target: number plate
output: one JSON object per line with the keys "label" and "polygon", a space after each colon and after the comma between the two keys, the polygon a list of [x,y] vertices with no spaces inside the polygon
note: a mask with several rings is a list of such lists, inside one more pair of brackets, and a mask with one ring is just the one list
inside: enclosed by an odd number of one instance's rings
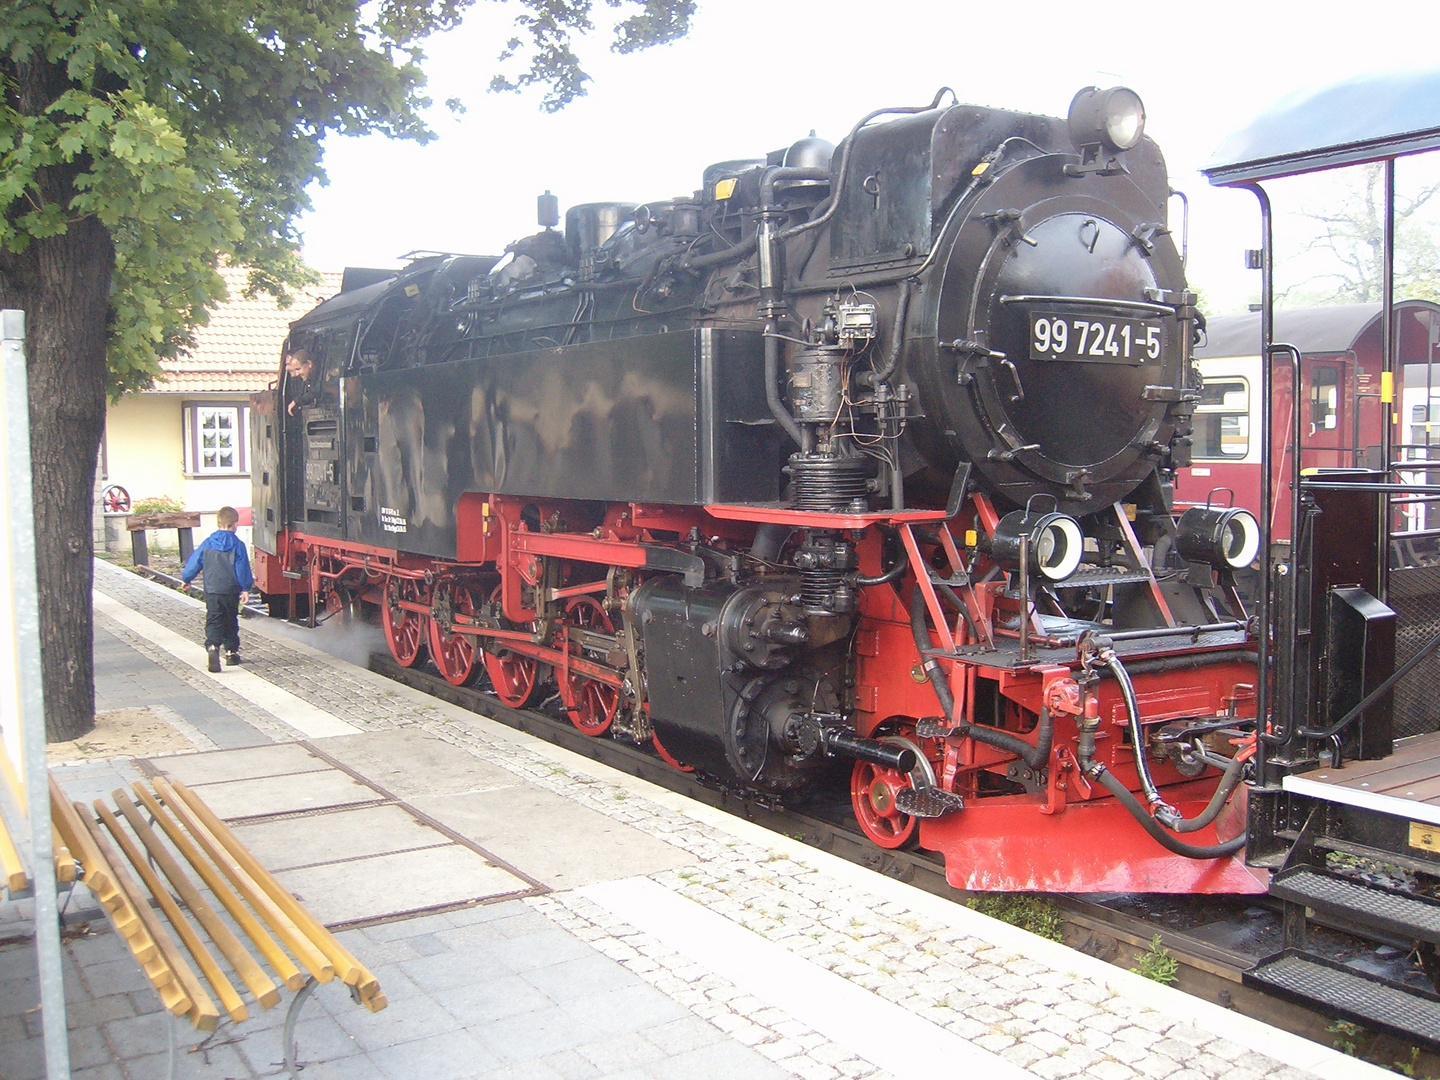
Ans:
{"label": "number plate", "polygon": [[1136,365],[1160,359],[1164,337],[1161,320],[1033,313],[1030,318],[1029,357],[1033,360],[1060,360]]}

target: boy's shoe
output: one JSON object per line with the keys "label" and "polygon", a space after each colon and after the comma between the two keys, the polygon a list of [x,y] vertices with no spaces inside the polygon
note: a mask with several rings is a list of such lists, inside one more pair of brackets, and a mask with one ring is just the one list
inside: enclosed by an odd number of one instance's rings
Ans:
{"label": "boy's shoe", "polygon": [[208,672],[217,673],[221,671],[220,654],[219,646],[207,648],[208,658]]}
{"label": "boy's shoe", "polygon": [[229,652],[226,656],[226,664],[230,666],[240,665],[241,661],[240,655],[236,652]]}

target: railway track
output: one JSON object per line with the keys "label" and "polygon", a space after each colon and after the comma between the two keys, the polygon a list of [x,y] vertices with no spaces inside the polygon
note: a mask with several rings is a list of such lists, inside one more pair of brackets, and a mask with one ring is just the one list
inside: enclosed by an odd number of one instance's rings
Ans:
{"label": "railway track", "polygon": [[[1107,897],[1062,895],[1049,897],[1060,913],[1062,941],[1078,950],[1131,970],[1164,948],[1176,962],[1175,988],[1324,1044],[1335,1044],[1334,1018],[1244,985],[1240,975],[1262,955],[1278,950],[1282,931],[1279,916],[1262,897]],[[715,788],[672,768],[645,750],[615,740],[586,736],[567,722],[535,710],[511,709],[483,690],[455,686],[426,670],[400,667],[387,652],[370,654],[369,669],[396,681],[582,755],[942,897],[963,903],[979,896],[957,890],[947,884],[941,859],[924,852],[880,849],[870,842],[850,823],[848,801],[841,821],[839,813],[799,812]],[[1412,1063],[1410,1046],[1378,1042],[1371,1052],[1376,1061]],[[1417,1075],[1440,1074],[1440,1054],[1422,1052],[1414,1062]],[[1338,949],[1347,940],[1336,934]]]}

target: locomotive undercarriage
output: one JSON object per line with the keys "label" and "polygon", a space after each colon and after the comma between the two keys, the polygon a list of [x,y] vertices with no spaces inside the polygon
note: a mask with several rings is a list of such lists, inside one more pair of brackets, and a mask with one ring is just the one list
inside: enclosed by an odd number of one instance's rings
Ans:
{"label": "locomotive undercarriage", "polygon": [[[480,535],[467,561],[442,561],[289,533],[280,560],[257,554],[266,593],[291,592],[316,620],[361,602],[378,618],[396,661],[407,666],[429,662],[455,685],[485,682],[506,705],[529,708],[551,698],[583,733],[650,745],[676,767],[697,770],[718,785],[782,800],[849,764],[851,808],[862,831],[881,847],[918,846],[943,853],[952,885],[975,890],[1253,892],[1261,887],[1234,859],[1186,859],[1160,846],[1094,776],[1097,766],[1143,798],[1147,783],[1175,819],[1196,819],[1215,795],[1217,773],[1253,742],[1253,659],[1245,649],[1244,611],[1221,588],[1195,589],[1172,570],[1131,567],[1107,546],[1109,566],[1084,564],[1071,581],[1041,585],[1001,571],[987,553],[1001,519],[978,493],[949,522],[941,511],[814,514],[779,508],[612,506],[594,523],[594,506],[490,496],[471,510]],[[809,612],[797,555],[816,548],[811,534],[852,544],[857,599],[851,613]],[[1241,831],[1244,810],[1237,807],[1185,840],[1207,846]],[[1129,672],[1145,755],[1140,763],[1124,691],[1105,665],[1112,655]],[[1117,630],[1113,614],[1148,609],[1150,626]],[[773,554],[755,541],[768,525],[790,535]],[[1201,618],[1184,623],[1172,613],[1183,601]],[[1101,518],[1091,531],[1124,535]],[[948,690],[948,711],[933,683]]]}

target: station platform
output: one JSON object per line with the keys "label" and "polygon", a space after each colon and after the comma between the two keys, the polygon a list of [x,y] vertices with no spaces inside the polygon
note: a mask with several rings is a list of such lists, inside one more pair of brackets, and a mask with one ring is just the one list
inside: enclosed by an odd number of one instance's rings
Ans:
{"label": "station platform", "polygon": [[[375,1015],[353,1006],[338,983],[322,986],[297,1027],[306,1080],[502,1080],[730,1080],[975,1077],[1191,1080],[1344,1080],[1392,1074],[872,872],[396,684],[357,666],[379,641],[366,630],[328,625],[312,632],[255,617],[241,623],[243,666],[206,672],[201,604],[108,564],[96,563],[97,709],[146,710],[155,732],[130,750],[52,767],[73,799],[93,799],[142,776],[164,775],[187,783],[377,977],[390,1005]],[[165,1075],[168,1013],[83,886],[70,899],[64,960],[76,1080],[148,1080]],[[24,901],[0,903],[0,1079],[43,1077],[33,953],[26,941],[28,910]],[[271,1009],[204,1041],[182,1021],[178,1077],[238,1079],[276,1074],[284,1009]]]}

